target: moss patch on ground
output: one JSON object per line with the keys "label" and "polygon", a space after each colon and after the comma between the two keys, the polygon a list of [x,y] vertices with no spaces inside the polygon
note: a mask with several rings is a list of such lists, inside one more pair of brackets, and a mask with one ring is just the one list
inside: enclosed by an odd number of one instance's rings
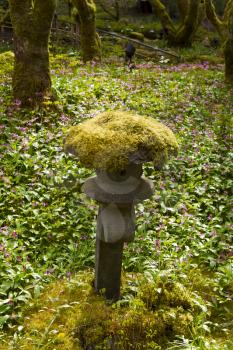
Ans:
{"label": "moss patch on ground", "polygon": [[[130,350],[137,349],[166,349],[166,344],[177,336],[191,337],[197,318],[203,317],[203,310],[197,305],[202,303],[201,298],[196,296],[190,289],[168,277],[158,276],[151,281],[140,275],[135,275],[133,280],[129,276],[124,278],[122,289],[123,299],[114,304],[110,304],[100,296],[96,295],[92,287],[93,274],[89,272],[82,272],[69,280],[60,280],[52,283],[40,297],[33,300],[30,307],[25,311],[21,327],[22,333],[14,344],[15,348],[29,350],[39,349],[55,350],[114,349]],[[133,283],[136,293],[132,294],[132,289],[130,298],[126,297]],[[10,349],[7,344],[2,349]]]}

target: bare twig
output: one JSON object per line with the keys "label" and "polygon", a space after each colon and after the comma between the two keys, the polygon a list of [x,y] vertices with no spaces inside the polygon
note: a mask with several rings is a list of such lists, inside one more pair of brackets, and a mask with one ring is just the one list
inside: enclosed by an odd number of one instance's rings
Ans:
{"label": "bare twig", "polygon": [[146,44],[142,42],[120,34],[113,32],[109,32],[101,29],[97,29],[98,32],[101,33],[115,37],[118,37],[125,40],[130,40],[128,41],[134,42],[134,43],[139,45],[150,49],[154,51],[160,52],[165,55],[171,56],[177,58],[175,59],[180,59],[180,56],[175,53],[161,49],[157,47],[151,46],[153,45]]}

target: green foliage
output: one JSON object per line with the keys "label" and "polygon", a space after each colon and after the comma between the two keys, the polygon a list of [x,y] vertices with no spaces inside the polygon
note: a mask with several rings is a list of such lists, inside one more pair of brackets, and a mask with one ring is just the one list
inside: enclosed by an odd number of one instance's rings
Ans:
{"label": "green foliage", "polygon": [[14,53],[13,55],[12,51],[7,51],[5,52],[0,54],[0,66],[3,67],[4,67],[3,70],[1,78],[2,78],[1,81],[3,83],[6,76],[4,75],[7,75],[13,71],[12,66],[14,58]]}
{"label": "green foliage", "polygon": [[[8,348],[8,343],[12,342],[12,349],[18,349],[14,344],[22,336],[23,306],[32,303],[33,298],[38,296],[47,283],[60,277],[70,280],[70,273],[94,266],[94,243],[97,206],[81,193],[81,186],[91,172],[63,152],[63,138],[69,128],[104,111],[123,110],[152,117],[171,128],[178,137],[180,148],[178,158],[170,160],[161,172],[156,172],[150,163],[144,167],[145,174],[156,183],[154,198],[136,206],[137,228],[135,241],[125,246],[123,268],[127,272],[121,304],[129,305],[133,296],[139,292],[135,272],[141,273],[153,283],[161,283],[157,289],[171,286],[174,290],[183,291],[182,302],[173,299],[169,308],[183,308],[185,316],[176,315],[191,322],[191,334],[186,330],[183,337],[180,330],[173,327],[173,338],[165,345],[165,349],[232,350],[232,257],[233,253],[232,230],[232,157],[231,146],[232,91],[224,85],[223,65],[211,65],[207,63],[185,63],[169,66],[164,63],[160,66],[152,62],[139,62],[136,69],[131,72],[119,63],[99,66],[95,62],[84,66],[76,52],[69,51],[65,54],[60,53],[51,57],[53,87],[59,101],[45,104],[46,108],[29,111],[20,108],[20,101],[11,102],[11,90],[12,54],[0,54],[0,162],[0,322],[2,330],[0,334],[0,349]],[[151,298],[144,294],[145,289],[141,288],[140,292],[145,304],[148,299],[147,315],[156,312],[152,305],[160,305],[158,291],[150,288]],[[53,328],[43,328],[43,345],[49,334],[54,342]],[[58,310],[55,306],[54,314],[50,318],[43,314],[48,327]],[[173,295],[160,293],[164,305]],[[67,344],[74,341],[72,331],[66,338]],[[152,339],[148,348],[156,349],[157,341]],[[150,322],[149,316],[145,319],[139,308],[141,322]],[[59,339],[63,338],[63,329],[58,328]],[[39,310],[48,305],[40,301]],[[59,290],[60,279],[52,298]],[[132,321],[138,316],[132,310]],[[73,292],[77,285],[72,290],[75,299],[81,298]],[[35,320],[42,314],[35,313]],[[32,310],[25,314],[32,316]],[[65,349],[61,341],[59,347]],[[59,348],[57,343],[53,347]]]}

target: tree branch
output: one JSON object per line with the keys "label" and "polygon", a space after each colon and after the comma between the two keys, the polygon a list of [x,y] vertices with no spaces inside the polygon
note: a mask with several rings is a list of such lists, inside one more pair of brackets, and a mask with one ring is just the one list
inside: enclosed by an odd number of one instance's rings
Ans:
{"label": "tree branch", "polygon": [[225,24],[228,20],[229,14],[233,5],[233,0],[228,0],[225,6],[223,17],[223,22],[225,22]]}
{"label": "tree branch", "polygon": [[220,19],[216,12],[215,7],[212,1],[213,0],[206,0],[206,14],[208,19],[216,29],[219,34],[220,37],[223,37],[224,25],[223,21]]}
{"label": "tree branch", "polygon": [[171,18],[166,9],[166,8],[160,0],[153,0],[153,2],[156,12],[158,16],[161,21],[163,28],[167,31],[169,36],[174,37],[175,37],[176,31],[175,27]]}
{"label": "tree branch", "polygon": [[4,22],[8,16],[10,12],[9,10],[6,10],[2,15],[0,18],[0,25],[4,23]]}
{"label": "tree branch", "polygon": [[188,12],[184,20],[183,24],[179,29],[177,33],[176,39],[177,43],[185,41],[189,41],[198,25],[199,20],[198,17],[199,12],[200,0],[191,0],[189,5]]}
{"label": "tree branch", "polygon": [[99,4],[102,9],[109,15],[110,15],[110,17],[116,20],[120,19],[119,18],[119,17],[118,15],[111,12],[102,2],[103,1],[99,1]]}
{"label": "tree branch", "polygon": [[95,13],[95,6],[93,2],[94,1],[88,0],[73,0],[73,2],[74,6],[78,9],[81,14],[82,12],[82,17],[85,17],[86,20],[91,20],[91,19]]}

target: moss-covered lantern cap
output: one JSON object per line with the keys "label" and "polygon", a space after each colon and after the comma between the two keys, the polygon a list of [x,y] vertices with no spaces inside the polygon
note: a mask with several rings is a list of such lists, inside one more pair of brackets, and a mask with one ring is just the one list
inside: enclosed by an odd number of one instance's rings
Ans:
{"label": "moss-covered lantern cap", "polygon": [[169,155],[177,152],[178,146],[176,139],[173,133],[169,128],[149,117],[142,116],[122,111],[108,111],[69,129],[64,145],[65,151],[74,154],[85,167],[99,169],[112,172],[124,169],[128,164],[132,162],[137,164],[152,161],[156,168],[160,168],[166,161]]}

